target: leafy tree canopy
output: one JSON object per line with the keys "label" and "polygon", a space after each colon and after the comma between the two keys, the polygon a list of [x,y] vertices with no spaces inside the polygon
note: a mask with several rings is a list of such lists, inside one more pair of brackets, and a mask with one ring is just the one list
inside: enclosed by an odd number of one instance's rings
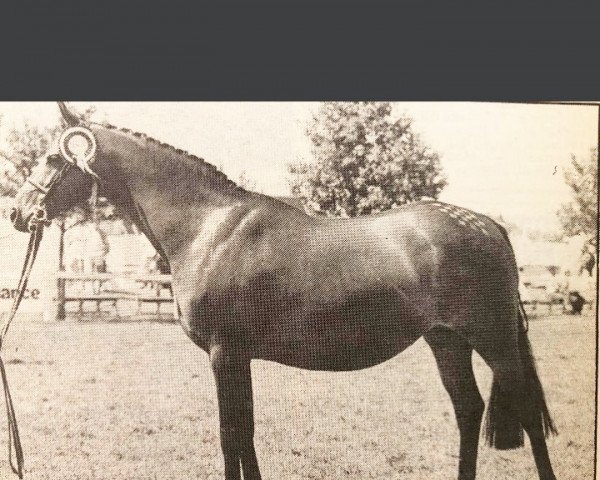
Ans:
{"label": "leafy tree canopy", "polygon": [[319,109],[308,126],[307,133],[313,148],[314,162],[300,162],[289,166],[293,194],[302,199],[306,207],[321,215],[338,216],[354,216],[382,211],[425,198],[436,199],[447,182],[441,172],[439,155],[426,146],[412,128],[410,118],[393,119],[390,102],[362,102],[358,103],[326,102]]}
{"label": "leafy tree canopy", "polygon": [[595,249],[597,245],[598,225],[598,149],[592,149],[589,156],[582,160],[577,158],[573,155],[571,159],[571,168],[565,171],[565,181],[571,191],[571,201],[563,205],[558,212],[564,234],[569,236],[585,235],[589,246]]}

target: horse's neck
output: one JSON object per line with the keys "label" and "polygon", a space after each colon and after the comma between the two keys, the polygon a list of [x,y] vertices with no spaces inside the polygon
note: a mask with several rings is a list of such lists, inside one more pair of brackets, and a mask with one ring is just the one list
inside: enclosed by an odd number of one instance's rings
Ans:
{"label": "horse's neck", "polygon": [[252,198],[252,194],[225,186],[217,185],[211,188],[210,182],[200,180],[195,184],[187,179],[187,188],[182,188],[181,179],[141,173],[144,169],[137,169],[138,174],[132,174],[126,182],[132,202],[127,202],[126,209],[136,225],[148,238],[158,252],[164,257],[169,259],[190,244],[204,228],[204,224],[211,221],[220,212],[242,204]]}

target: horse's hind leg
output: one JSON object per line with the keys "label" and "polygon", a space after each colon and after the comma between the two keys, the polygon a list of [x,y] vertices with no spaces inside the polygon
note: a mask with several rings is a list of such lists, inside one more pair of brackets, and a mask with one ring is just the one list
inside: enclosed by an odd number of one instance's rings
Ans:
{"label": "horse's hind leg", "polygon": [[240,462],[244,480],[260,480],[261,478],[253,442],[254,428],[253,407],[250,360],[240,358],[235,352],[220,346],[214,346],[210,352],[210,361],[215,377],[217,389],[219,409],[219,417],[221,429],[221,444],[224,457],[226,480],[241,480],[240,469]]}
{"label": "horse's hind leg", "polygon": [[552,468],[547,446],[545,433],[541,418],[534,413],[527,413],[523,421],[523,426],[529,437],[534,457],[540,478],[546,480],[555,480],[555,476]]}
{"label": "horse's hind leg", "polygon": [[477,386],[472,367],[472,349],[463,337],[447,328],[437,327],[426,333],[425,338],[434,354],[443,384],[449,395],[453,404],[460,434],[459,480],[475,480],[480,427],[484,409],[484,404]]}

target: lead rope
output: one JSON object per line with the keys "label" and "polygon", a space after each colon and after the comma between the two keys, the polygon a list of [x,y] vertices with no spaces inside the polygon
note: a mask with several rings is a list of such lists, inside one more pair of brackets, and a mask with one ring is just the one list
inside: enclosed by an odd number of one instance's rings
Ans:
{"label": "lead rope", "polygon": [[[23,478],[23,470],[24,460],[22,447],[19,434],[17,422],[3,359],[1,354],[5,336],[11,323],[15,316],[24,294],[28,281],[42,238],[44,225],[40,222],[35,222],[33,226],[28,246],[25,260],[17,290],[17,295],[14,300],[8,317],[0,332],[0,373],[2,377],[7,414],[9,437],[8,449],[9,463],[13,472],[21,479]],[[13,459],[13,444],[14,446],[14,462]]]}

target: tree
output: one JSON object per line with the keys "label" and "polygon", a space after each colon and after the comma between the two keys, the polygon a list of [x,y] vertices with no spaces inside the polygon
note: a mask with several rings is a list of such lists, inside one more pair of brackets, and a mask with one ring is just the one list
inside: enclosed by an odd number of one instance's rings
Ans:
{"label": "tree", "polygon": [[411,126],[411,119],[404,117],[393,120],[390,102],[363,102],[357,103],[327,102],[322,104],[310,123],[307,132],[313,147],[314,162],[300,162],[287,166],[292,176],[291,183],[293,195],[301,198],[306,207],[321,215],[336,216],[353,216],[381,211],[425,198],[436,198],[447,183],[441,172],[439,155],[423,144]]}
{"label": "tree", "polygon": [[7,137],[7,142],[10,149],[8,152],[2,152],[3,167],[0,179],[0,195],[5,196],[15,196],[17,191],[31,171],[37,162],[38,158],[46,152],[50,147],[53,141],[61,131],[61,127],[58,125],[52,128],[41,128],[26,122],[21,129],[14,129],[10,131]]}
{"label": "tree", "polygon": [[578,160],[573,154],[571,158],[571,168],[565,171],[565,181],[571,191],[571,201],[563,205],[558,213],[564,234],[569,237],[580,235],[586,236],[586,245],[594,250],[597,246],[598,224],[598,149],[592,149],[588,158],[584,160]]}

